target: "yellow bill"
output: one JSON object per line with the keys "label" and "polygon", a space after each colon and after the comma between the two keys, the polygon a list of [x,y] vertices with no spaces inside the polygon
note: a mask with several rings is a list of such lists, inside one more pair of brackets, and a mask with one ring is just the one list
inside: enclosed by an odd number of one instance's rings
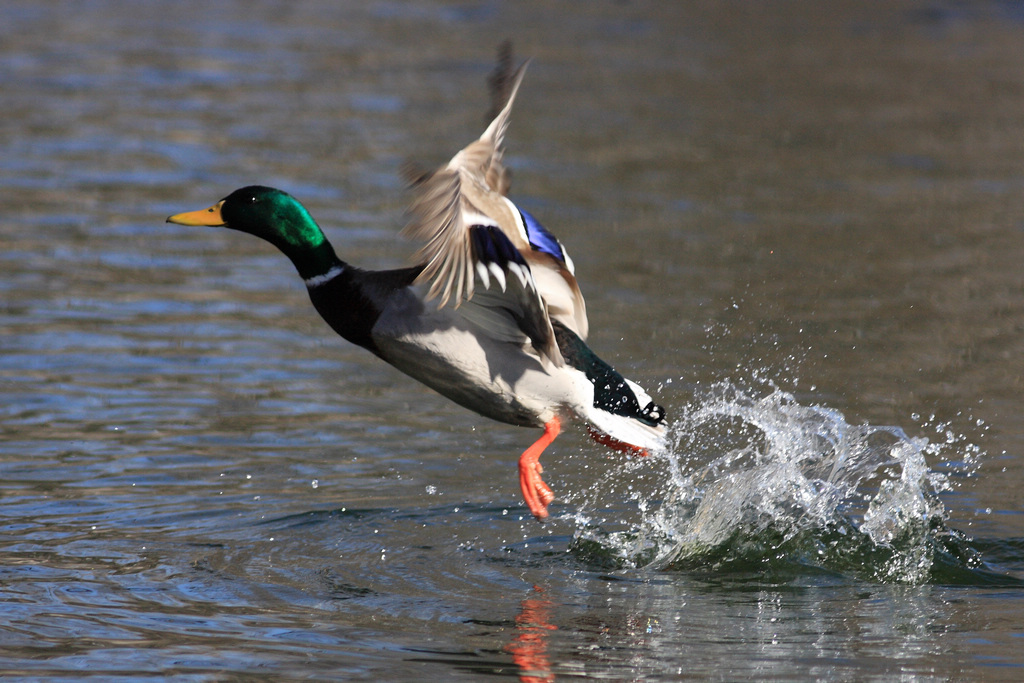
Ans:
{"label": "yellow bill", "polygon": [[221,214],[221,208],[224,202],[221,201],[216,204],[206,209],[199,210],[181,213],[167,217],[166,222],[189,226],[201,226],[220,227],[226,225]]}

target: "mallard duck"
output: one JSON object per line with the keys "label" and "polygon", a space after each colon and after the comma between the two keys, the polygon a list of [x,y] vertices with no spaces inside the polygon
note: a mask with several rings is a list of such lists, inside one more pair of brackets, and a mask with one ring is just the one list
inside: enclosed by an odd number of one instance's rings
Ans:
{"label": "mallard duck", "polygon": [[543,428],[543,433],[519,458],[520,485],[525,501],[535,518],[544,519],[555,496],[541,478],[540,454],[558,436],[565,420],[581,420],[597,442],[640,455],[663,445],[666,431],[664,410],[637,384],[625,378],[587,347],[588,319],[572,261],[560,241],[531,215],[507,199],[508,179],[502,163],[504,135],[526,64],[514,73],[506,102],[481,137],[460,151],[446,166],[416,179],[406,236],[423,243],[412,267],[380,271],[364,270],[341,261],[306,207],[284,191],[259,185],[240,188],[209,208],[170,216],[166,221],[187,226],[222,226],[258,236],[279,248],[294,264],[318,313],[341,336],[464,407],[496,421],[526,427]]}

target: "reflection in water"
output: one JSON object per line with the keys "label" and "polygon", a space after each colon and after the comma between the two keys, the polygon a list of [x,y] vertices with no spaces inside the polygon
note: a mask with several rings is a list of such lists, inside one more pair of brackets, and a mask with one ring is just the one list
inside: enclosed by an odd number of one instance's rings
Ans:
{"label": "reflection in water", "polygon": [[[513,641],[507,647],[520,671],[520,680],[525,682],[546,681],[554,681],[555,677],[552,672],[548,654],[547,640],[549,632],[558,629],[550,621],[550,613],[554,603],[545,597],[530,597],[522,601],[520,611],[515,620],[516,629]],[[534,592],[543,596],[543,588],[534,585]]]}

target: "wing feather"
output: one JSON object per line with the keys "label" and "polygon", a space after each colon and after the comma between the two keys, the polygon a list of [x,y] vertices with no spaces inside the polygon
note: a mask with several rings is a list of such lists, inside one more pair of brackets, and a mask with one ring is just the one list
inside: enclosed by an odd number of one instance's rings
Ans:
{"label": "wing feather", "polygon": [[499,184],[505,173],[501,163],[504,136],[509,123],[512,107],[527,66],[524,62],[513,75],[508,100],[481,137],[459,152],[446,166],[431,174],[417,177],[414,197],[410,210],[411,219],[403,232],[406,236],[423,244],[415,257],[417,261],[426,265],[417,282],[430,282],[428,297],[438,298],[442,307],[451,301],[456,307],[472,296],[474,287],[474,266],[468,240],[468,230],[476,224],[500,226],[519,249],[530,246],[518,230],[511,230],[502,226],[515,226],[514,217],[493,184]]}
{"label": "wing feather", "polygon": [[[486,334],[502,340],[528,340],[539,354],[560,366],[563,362],[551,327],[552,303],[558,319],[582,336],[586,336],[586,313],[572,270],[572,266],[557,240],[549,233],[535,234],[536,244],[530,239],[530,231],[543,231],[531,216],[529,228],[525,216],[504,195],[508,188],[508,175],[503,165],[504,141],[514,101],[526,69],[526,62],[511,75],[507,101],[479,138],[464,148],[443,167],[430,174],[411,171],[414,192],[409,221],[402,234],[422,244],[414,257],[423,267],[416,283],[427,285],[427,299],[438,299],[438,308],[451,304]],[[548,302],[544,286],[551,286],[552,302]],[[533,269],[544,274],[535,280]]]}

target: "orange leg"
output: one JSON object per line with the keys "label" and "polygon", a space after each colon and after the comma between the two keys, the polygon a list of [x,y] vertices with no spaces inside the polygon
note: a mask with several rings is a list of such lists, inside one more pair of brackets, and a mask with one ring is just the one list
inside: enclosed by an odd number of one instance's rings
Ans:
{"label": "orange leg", "polygon": [[622,453],[636,455],[644,457],[649,455],[647,449],[639,447],[633,445],[616,439],[595,429],[588,425],[587,427],[590,437],[596,442]]}
{"label": "orange leg", "polygon": [[533,515],[538,519],[543,519],[548,516],[547,507],[554,499],[553,491],[543,482],[540,475],[544,471],[539,461],[540,456],[546,447],[551,444],[561,431],[561,422],[557,415],[544,425],[544,434],[522,454],[519,460],[520,482],[523,496]]}

